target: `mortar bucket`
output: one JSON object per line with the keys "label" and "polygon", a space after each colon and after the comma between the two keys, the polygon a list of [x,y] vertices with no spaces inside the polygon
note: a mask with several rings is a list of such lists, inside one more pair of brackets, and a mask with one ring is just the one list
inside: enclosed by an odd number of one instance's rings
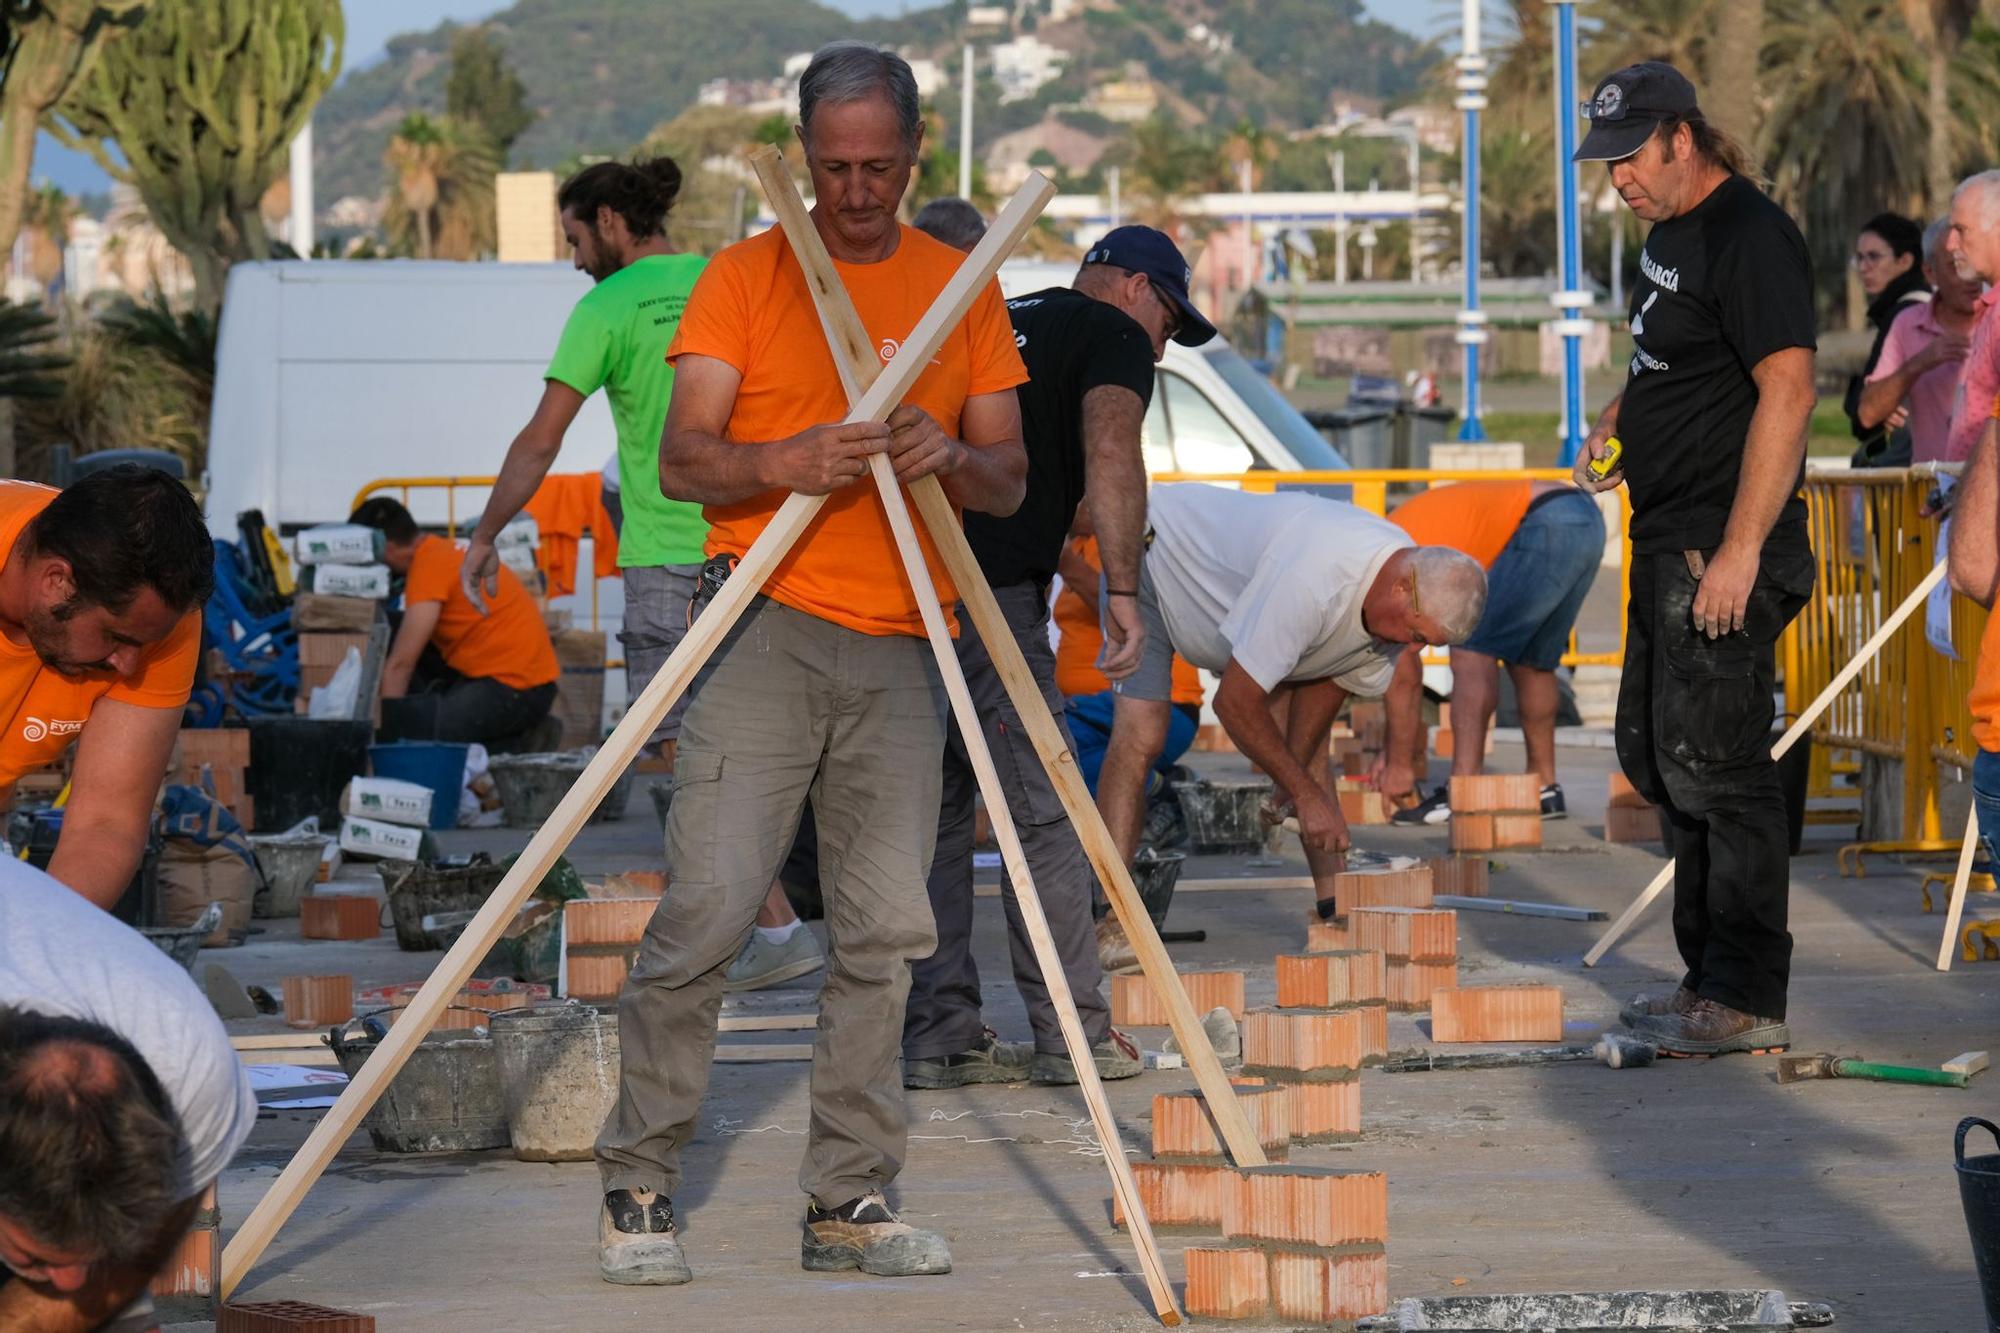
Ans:
{"label": "mortar bucket", "polygon": [[268,888],[253,898],[253,916],[265,918],[296,917],[300,915],[300,898],[316,881],[328,839],[318,835],[291,837],[280,835],[251,835],[248,839]]}
{"label": "mortar bucket", "polygon": [[1981,1117],[1966,1117],[1957,1126],[1954,1147],[1961,1197],[1983,1296],[1988,1333],[2000,1333],[2000,1153],[1971,1157],[1966,1156],[1966,1136],[1973,1127],[1983,1128],[2000,1145],[2000,1127]]}
{"label": "mortar bucket", "polygon": [[503,880],[507,869],[478,853],[467,865],[433,865],[390,859],[378,863],[399,949],[409,952],[447,948],[446,941],[422,926],[424,917],[456,912],[477,911]]}
{"label": "mortar bucket", "polygon": [[404,741],[370,746],[369,753],[375,776],[406,781],[425,787],[433,792],[429,826],[434,831],[456,828],[463,788],[468,745],[460,743]]}
{"label": "mortar bucket", "polygon": [[1182,853],[1143,853],[1129,865],[1133,881],[1156,931],[1162,929],[1176,884],[1184,867],[1185,857]]}
{"label": "mortar bucket", "polygon": [[1264,833],[1259,814],[1260,805],[1274,788],[1269,779],[1178,782],[1173,784],[1185,817],[1192,853],[1199,855],[1257,853],[1264,848]]}
{"label": "mortar bucket", "polygon": [[593,1157],[594,1142],[617,1100],[620,1066],[618,1022],[615,1012],[602,1012],[586,1004],[562,1003],[495,1013],[491,1025],[513,1149],[517,1158],[526,1161],[584,1161]]}
{"label": "mortar bucket", "polygon": [[[521,828],[540,828],[547,820],[595,755],[594,747],[574,751],[492,756],[488,767],[500,795],[506,826]],[[634,777],[629,769],[617,779],[590,819],[594,823],[620,819],[623,815]]]}
{"label": "mortar bucket", "polygon": [[[418,1045],[362,1121],[378,1151],[396,1153],[458,1152],[505,1148],[510,1141],[493,1039],[465,1028],[432,1031]],[[343,1070],[352,1080],[378,1045],[354,1020],[333,1029],[328,1039]]]}

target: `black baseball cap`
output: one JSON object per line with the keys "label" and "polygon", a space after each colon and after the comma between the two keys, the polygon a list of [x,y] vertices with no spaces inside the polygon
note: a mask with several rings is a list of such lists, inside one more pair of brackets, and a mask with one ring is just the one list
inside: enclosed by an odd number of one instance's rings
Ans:
{"label": "black baseball cap", "polygon": [[1113,229],[1097,241],[1085,254],[1083,264],[1107,264],[1147,275],[1160,294],[1176,306],[1181,316],[1173,341],[1192,347],[1206,343],[1216,334],[1215,326],[1196,309],[1188,295],[1191,271],[1178,247],[1164,232],[1144,225],[1129,225]]}
{"label": "black baseball cap", "polygon": [[1626,67],[1605,77],[1579,111],[1592,126],[1572,156],[1572,162],[1621,160],[1637,152],[1653,134],[1659,122],[1698,113],[1696,91],[1692,83],[1670,64],[1649,60]]}

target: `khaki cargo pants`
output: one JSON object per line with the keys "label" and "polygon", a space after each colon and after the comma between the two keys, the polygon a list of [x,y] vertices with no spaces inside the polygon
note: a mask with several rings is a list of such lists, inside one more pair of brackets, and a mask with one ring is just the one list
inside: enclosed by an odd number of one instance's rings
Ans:
{"label": "khaki cargo pants", "polygon": [[931,650],[920,637],[864,635],[759,597],[731,631],[699,677],[682,725],[665,849],[672,881],[650,923],[618,1007],[622,1065],[619,1099],[595,1146],[605,1190],[645,1188],[672,1195],[682,1183],[681,1152],[694,1133],[714,1051],[725,969],[743,945],[810,798],[818,827],[829,953],[811,1075],[811,1120],[799,1184],[823,1206],[832,1207],[889,1184],[905,1159],[907,1122],[899,1056],[911,961],[932,954],[937,939],[925,886],[937,828],[946,700]]}

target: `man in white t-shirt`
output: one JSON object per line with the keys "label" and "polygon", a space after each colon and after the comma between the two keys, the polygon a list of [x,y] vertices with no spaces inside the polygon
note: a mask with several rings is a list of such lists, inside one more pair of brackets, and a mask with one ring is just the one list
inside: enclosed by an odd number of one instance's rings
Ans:
{"label": "man in white t-shirt", "polygon": [[194,1218],[197,1201],[246,1139],[256,1120],[256,1100],[222,1025],[190,977],[151,942],[46,875],[11,858],[0,858],[0,1329],[99,1329],[145,1298],[149,1282]]}
{"label": "man in white t-shirt", "polygon": [[1164,739],[1170,706],[1172,652],[1222,677],[1212,708],[1239,751],[1274,779],[1276,809],[1295,812],[1315,878],[1325,883],[1350,840],[1323,760],[1332,723],[1350,695],[1373,698],[1385,693],[1404,644],[1458,644],[1473,631],[1485,606],[1485,575],[1476,561],[1448,548],[1416,546],[1399,527],[1349,504],[1302,493],[1256,494],[1202,484],[1156,485],[1148,501],[1152,535],[1143,563],[1139,602],[1147,623],[1147,650],[1138,671],[1118,685],[1113,730],[1100,781],[1099,804],[1124,856],[1134,854],[1141,825],[1145,776]]}

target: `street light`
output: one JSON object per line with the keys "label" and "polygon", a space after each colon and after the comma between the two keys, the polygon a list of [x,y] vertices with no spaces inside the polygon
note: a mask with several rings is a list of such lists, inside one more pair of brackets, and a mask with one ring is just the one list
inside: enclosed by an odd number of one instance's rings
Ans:
{"label": "street light", "polygon": [[1480,245],[1479,240],[1480,190],[1479,166],[1480,146],[1479,112],[1486,107],[1486,60],[1480,49],[1480,0],[1463,0],[1463,49],[1455,64],[1459,72],[1455,84],[1459,92],[1455,105],[1464,113],[1463,148],[1463,239],[1464,306],[1458,315],[1455,339],[1464,349],[1464,387],[1462,421],[1458,439],[1465,442],[1485,441],[1479,393],[1480,347],[1487,341],[1486,316],[1479,306]]}
{"label": "street light", "polygon": [[1550,297],[1559,314],[1552,327],[1564,339],[1564,390],[1562,466],[1573,466],[1585,436],[1581,340],[1594,326],[1585,312],[1592,303],[1592,295],[1582,289],[1580,266],[1580,216],[1576,166],[1571,160],[1575,150],[1578,113],[1575,13],[1576,0],[1553,0],[1557,73],[1555,93],[1555,114],[1557,135],[1558,235],[1562,288]]}

